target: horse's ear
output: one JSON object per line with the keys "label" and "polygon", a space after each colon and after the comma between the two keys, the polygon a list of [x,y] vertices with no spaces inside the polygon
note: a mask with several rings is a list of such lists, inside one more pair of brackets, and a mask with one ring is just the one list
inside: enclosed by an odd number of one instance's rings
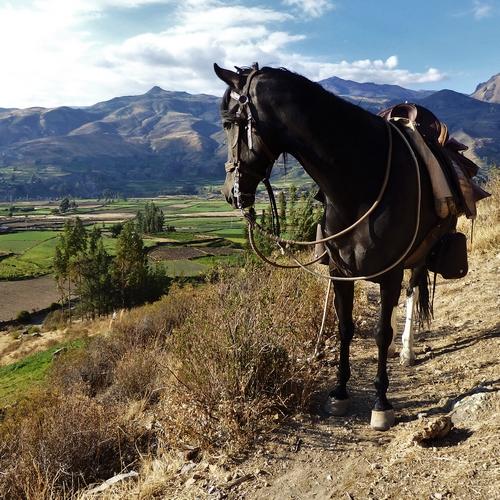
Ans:
{"label": "horse's ear", "polygon": [[214,62],[214,70],[217,76],[223,81],[228,84],[231,88],[235,89],[238,88],[240,77],[237,73],[220,67]]}

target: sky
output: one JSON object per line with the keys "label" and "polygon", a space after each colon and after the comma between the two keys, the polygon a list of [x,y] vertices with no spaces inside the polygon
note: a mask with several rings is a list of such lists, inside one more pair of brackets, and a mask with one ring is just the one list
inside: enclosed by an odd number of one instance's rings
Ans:
{"label": "sky", "polygon": [[117,96],[142,94],[157,84],[164,89],[221,95],[225,86],[213,74],[213,62],[225,67],[246,66],[257,60],[261,66],[282,66],[316,80],[336,76],[361,82],[389,83],[415,89],[435,89],[448,88],[469,94],[477,85],[500,71],[500,0],[279,0],[15,0],[0,0],[0,107],[61,106],[85,106]]}

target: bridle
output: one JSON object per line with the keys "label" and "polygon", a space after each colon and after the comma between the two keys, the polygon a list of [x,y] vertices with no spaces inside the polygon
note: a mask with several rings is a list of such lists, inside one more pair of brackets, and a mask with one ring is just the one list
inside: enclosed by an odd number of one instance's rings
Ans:
{"label": "bridle", "polygon": [[[234,173],[233,192],[237,208],[243,211],[243,206],[242,199],[246,196],[253,196],[252,194],[244,193],[240,191],[240,184],[241,174],[244,174],[263,182],[269,194],[273,211],[277,213],[276,204],[269,178],[274,164],[279,154],[273,153],[258,132],[257,122],[254,118],[252,111],[253,105],[251,101],[249,91],[253,79],[260,71],[257,63],[255,63],[247,77],[244,87],[240,93],[235,90],[231,90],[229,95],[233,99],[237,101],[237,106],[233,110],[224,112],[223,115],[225,120],[238,127],[235,139],[229,146],[230,157],[232,158],[225,163],[225,169],[226,173]],[[256,154],[254,147],[254,134],[258,137],[263,152],[269,161],[269,164],[263,177],[258,173],[245,167],[241,160],[241,144],[242,138],[245,132],[247,137],[247,147],[252,153]],[[277,217],[273,217],[274,232],[279,235],[279,221]]]}

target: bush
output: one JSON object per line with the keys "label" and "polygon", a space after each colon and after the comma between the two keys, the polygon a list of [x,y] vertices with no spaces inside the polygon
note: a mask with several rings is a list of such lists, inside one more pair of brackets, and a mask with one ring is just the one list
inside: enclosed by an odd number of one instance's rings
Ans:
{"label": "bush", "polygon": [[0,497],[13,499],[40,498],[68,498],[68,493],[90,483],[108,478],[134,460],[138,454],[135,446],[141,437],[138,431],[122,420],[118,408],[101,404],[96,400],[74,390],[72,394],[42,393],[29,404],[19,405],[0,428]]}
{"label": "bush", "polygon": [[309,409],[318,386],[319,373],[311,358],[320,322],[320,302],[323,295],[322,284],[301,274],[274,271],[258,266],[247,270],[227,271],[216,284],[208,285],[198,292],[198,298],[189,317],[173,334],[170,350],[171,366],[176,372],[163,384],[169,386],[169,391],[164,394],[162,424],[169,443],[196,443],[206,448],[237,451],[246,446],[260,433],[272,429],[286,414]]}
{"label": "bush", "polygon": [[69,319],[69,314],[67,310],[59,309],[51,310],[47,315],[44,320],[43,325],[44,330],[52,330],[64,327],[66,326]]}
{"label": "bush", "polygon": [[31,321],[32,317],[30,312],[26,310],[23,310],[19,312],[16,318],[16,320],[20,323],[24,324],[28,324]]}

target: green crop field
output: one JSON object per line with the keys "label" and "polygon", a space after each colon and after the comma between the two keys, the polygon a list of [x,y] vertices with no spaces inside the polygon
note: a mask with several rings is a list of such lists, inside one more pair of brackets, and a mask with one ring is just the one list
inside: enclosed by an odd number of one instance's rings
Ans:
{"label": "green crop field", "polygon": [[85,341],[77,340],[55,346],[45,351],[39,352],[7,366],[0,367],[0,407],[4,407],[26,396],[42,382],[46,377],[53,360],[53,353],[57,350],[63,347],[67,349],[75,349],[83,347]]}
{"label": "green crop field", "polygon": [[19,279],[40,276],[48,273],[51,269],[54,250],[57,243],[57,231],[23,231],[22,232],[3,234],[0,235],[0,252],[8,253],[12,252],[16,255],[0,260],[0,279]]}
{"label": "green crop field", "polygon": [[[210,199],[200,196],[175,195],[156,198],[137,198],[125,200],[102,201],[96,200],[76,200],[78,206],[75,211],[65,215],[65,219],[80,215],[86,224],[98,223],[99,227],[107,229],[120,220],[121,215],[125,220],[127,214],[134,214],[143,208],[147,202],[152,201],[163,210],[165,217],[165,224],[174,226],[176,231],[144,238],[145,246],[150,247],[156,246],[162,237],[193,245],[201,237],[221,237],[238,244],[244,243],[244,222],[238,212],[234,210],[220,197]],[[0,234],[0,255],[14,254],[0,260],[0,280],[11,280],[38,277],[51,272],[58,231],[46,229],[54,226],[54,219],[45,218],[58,206],[58,202],[17,202],[14,207],[13,216],[33,227],[40,227],[40,230],[23,230],[19,227],[16,232]],[[193,275],[210,267],[210,263],[190,262],[182,264],[169,264],[169,275]],[[116,242],[106,230],[104,233],[106,250],[111,254],[115,254]],[[10,220],[6,217],[12,205],[3,202],[0,206],[0,226]],[[256,206],[260,210],[266,204],[260,203]],[[222,215],[221,212],[234,213],[234,215]]]}

